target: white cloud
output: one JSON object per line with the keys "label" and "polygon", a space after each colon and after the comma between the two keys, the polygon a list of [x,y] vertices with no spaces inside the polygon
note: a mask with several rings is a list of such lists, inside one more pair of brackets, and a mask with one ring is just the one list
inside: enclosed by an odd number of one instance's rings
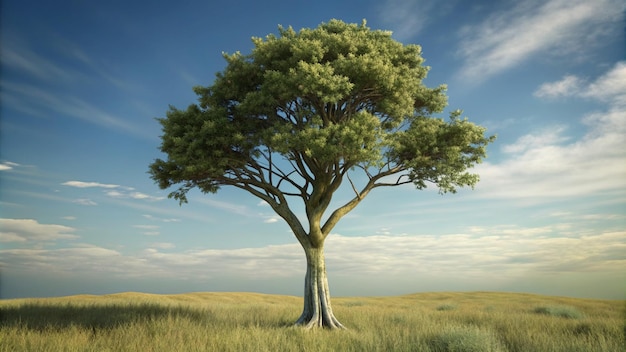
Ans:
{"label": "white cloud", "polygon": [[176,245],[172,243],[163,242],[159,242],[157,243],[153,243],[149,246],[153,248],[164,249],[172,249],[176,247]]}
{"label": "white cloud", "polygon": [[281,219],[277,216],[271,216],[264,220],[264,223],[275,223],[279,221]]}
{"label": "white cloud", "polygon": [[535,97],[548,98],[554,98],[567,96],[571,96],[576,94],[580,91],[581,79],[574,75],[565,75],[562,80],[555,82],[545,83],[540,86],[534,93]]}
{"label": "white cloud", "polygon": [[110,197],[115,198],[127,198],[139,200],[157,201],[165,199],[164,197],[151,196],[140,192],[128,192],[116,190],[111,190],[113,191],[107,191],[105,194]]}
{"label": "white cloud", "polygon": [[21,165],[13,162],[6,161],[1,163],[0,164],[0,171],[4,171],[14,169],[12,168],[16,167]]}
{"label": "white cloud", "polygon": [[14,232],[6,232],[2,231],[4,232],[0,232],[0,242],[25,242],[28,240],[27,239]]}
{"label": "white cloud", "polygon": [[[622,274],[626,268],[626,232],[600,232],[581,229],[576,225],[564,223],[541,227],[527,228],[509,225],[469,228],[467,232],[437,236],[430,235],[349,237],[333,234],[328,237],[326,248],[327,267],[333,277],[371,279],[372,275],[403,277],[410,281],[418,277],[436,277],[447,281],[462,278],[491,282],[497,278],[505,278],[516,281],[522,278],[571,273],[585,273],[590,277],[599,273]],[[306,267],[302,249],[297,243],[251,248],[172,251],[174,245],[170,243],[155,243],[142,252],[127,254],[96,246],[84,246],[61,249],[35,250],[0,250],[4,262],[10,267],[35,270],[45,267],[52,271],[84,272],[95,271],[108,271],[125,277],[192,278],[199,280],[218,277],[228,277],[242,279],[265,279],[281,277],[301,279]]]}
{"label": "white cloud", "polygon": [[559,144],[569,139],[570,138],[562,136],[562,135],[566,128],[562,126],[554,126],[537,133],[523,136],[512,144],[506,145],[503,146],[503,152],[508,153],[520,153],[535,148]]}
{"label": "white cloud", "polygon": [[209,206],[227,211],[235,214],[242,215],[250,215],[251,213],[248,208],[244,205],[240,205],[233,203],[215,200],[203,197],[192,200],[195,202],[201,203]]}
{"label": "white cloud", "polygon": [[114,191],[108,191],[105,193],[106,195],[111,197],[118,198],[124,197],[124,194],[116,190],[112,190]]}
{"label": "white cloud", "polygon": [[106,195],[113,198],[129,198],[133,199],[142,200],[156,201],[164,199],[164,197],[160,197],[152,196],[139,192],[129,192],[134,190],[134,188],[130,187],[123,186],[115,184],[108,184],[96,182],[70,181],[62,183],[62,185],[79,188],[98,188],[111,189],[105,192]]}
{"label": "white cloud", "polygon": [[76,220],[76,217],[74,216],[65,216],[63,217],[62,218],[62,219],[69,220]]}
{"label": "white cloud", "polygon": [[86,198],[81,198],[73,201],[74,203],[87,206],[94,206],[98,205],[96,202],[90,199]]}
{"label": "white cloud", "polygon": [[0,218],[0,242],[16,242],[39,241],[52,241],[62,239],[74,239],[80,237],[72,233],[76,230],[74,228],[61,225],[49,224],[41,224],[37,221],[32,219],[14,219]]}
{"label": "white cloud", "polygon": [[478,165],[475,170],[482,178],[477,187],[480,195],[489,197],[543,200],[554,197],[565,197],[598,194],[612,194],[619,197],[626,189],[626,91],[623,81],[626,76],[626,63],[619,62],[605,74],[593,82],[580,86],[579,91],[571,91],[567,93],[575,97],[583,97],[599,100],[608,103],[606,111],[599,111],[588,114],[581,120],[588,128],[586,135],[576,140],[570,140],[564,133],[564,129],[555,128],[551,131],[541,131],[520,137],[515,143],[503,146],[503,151],[511,154],[508,159],[498,164],[488,162]]}
{"label": "white cloud", "polygon": [[68,248],[54,249],[16,249],[0,250],[0,254],[3,259],[3,264],[7,270],[45,272],[49,275],[53,275],[58,272],[77,274],[99,275],[103,273],[111,273],[126,277],[142,271],[149,272],[151,268],[140,260],[131,256],[126,256],[117,251],[93,245],[83,244]]}
{"label": "white cloud", "polygon": [[72,187],[83,188],[99,187],[102,188],[118,188],[121,186],[119,185],[111,184],[107,184],[95,182],[70,181],[68,181],[61,184],[63,185]]}
{"label": "white cloud", "polygon": [[160,227],[156,225],[135,225],[133,226],[134,228],[143,229],[152,230],[157,229]]}
{"label": "white cloud", "polygon": [[180,219],[174,218],[161,218],[157,217],[147,214],[143,214],[142,216],[147,219],[155,221],[168,222],[180,222]]}
{"label": "white cloud", "polygon": [[616,62],[613,68],[591,83],[586,82],[581,78],[574,75],[566,75],[561,80],[554,82],[547,82],[541,85],[534,93],[535,97],[544,98],[571,97],[579,97],[593,99],[603,102],[607,102],[619,106],[626,105],[626,61]]}
{"label": "white cloud", "polygon": [[376,234],[381,235],[392,235],[391,229],[389,228],[380,228],[376,233]]}
{"label": "white cloud", "polygon": [[622,1],[616,0],[599,0],[595,1],[581,0],[527,0],[517,2],[513,8],[490,15],[481,23],[463,28],[461,32],[461,45],[459,54],[466,60],[461,72],[464,79],[481,80],[510,68],[541,52],[549,51],[570,55],[575,52],[589,50],[604,37],[618,33],[621,28],[621,18],[624,8]]}
{"label": "white cloud", "polygon": [[143,199],[152,201],[156,201],[165,199],[164,197],[160,197],[152,196],[142,193],[138,192],[133,192],[129,194],[129,197],[133,199]]}
{"label": "white cloud", "polygon": [[135,225],[132,227],[143,230],[146,230],[142,232],[143,235],[150,236],[156,236],[160,235],[160,231],[157,231],[160,227],[156,225]]}
{"label": "white cloud", "polygon": [[608,102],[622,107],[626,105],[626,61],[619,62],[608,72],[589,85],[585,90],[580,93],[581,96],[596,99],[604,102]]}
{"label": "white cloud", "polygon": [[382,3],[380,13],[382,20],[392,28],[394,37],[399,40],[406,40],[418,34],[432,19],[432,10],[436,2],[429,0],[387,0]]}

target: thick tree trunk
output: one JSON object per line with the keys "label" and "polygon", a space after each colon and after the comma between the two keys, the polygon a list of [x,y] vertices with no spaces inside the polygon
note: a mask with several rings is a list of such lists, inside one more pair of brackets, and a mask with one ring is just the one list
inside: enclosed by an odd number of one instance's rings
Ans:
{"label": "thick tree trunk", "polygon": [[323,247],[317,248],[308,247],[304,248],[307,260],[307,270],[305,279],[304,296],[304,305],[302,314],[295,324],[302,325],[306,328],[323,327],[333,329],[346,329],[335,317],[331,307],[329,286],[326,271],[323,251]]}

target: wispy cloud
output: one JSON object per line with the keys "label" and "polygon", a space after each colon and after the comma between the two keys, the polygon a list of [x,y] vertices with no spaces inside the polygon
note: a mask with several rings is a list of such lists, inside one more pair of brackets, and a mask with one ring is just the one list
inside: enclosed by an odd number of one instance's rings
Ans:
{"label": "wispy cloud", "polygon": [[[367,280],[376,275],[412,278],[436,277],[445,280],[475,280],[486,285],[498,285],[498,280],[526,280],[536,277],[548,277],[576,272],[588,279],[599,273],[620,277],[626,267],[626,232],[585,232],[570,224],[564,223],[547,226],[526,228],[510,225],[468,228],[465,232],[438,236],[426,235],[349,237],[333,234],[328,237],[326,248],[327,266],[333,277]],[[125,277],[157,277],[161,279],[191,278],[199,280],[221,277],[245,279],[291,278],[299,280],[304,275],[305,259],[299,244],[270,245],[258,248],[173,250],[175,245],[168,243],[155,243],[141,252],[126,254],[102,247],[86,246],[44,250],[0,250],[0,254],[8,267],[34,271],[46,266],[51,271],[82,272],[105,271]]]}
{"label": "wispy cloud", "polygon": [[72,233],[76,231],[74,228],[61,225],[51,224],[40,224],[37,220],[31,219],[14,219],[0,218],[0,242],[17,242],[48,241],[53,241],[61,239],[74,239],[80,237]]}
{"label": "wispy cloud", "polygon": [[166,197],[153,196],[140,192],[135,191],[134,187],[130,187],[114,184],[109,184],[97,182],[72,181],[68,181],[61,184],[67,186],[78,188],[100,188],[109,189],[104,193],[109,197],[123,199],[130,199],[154,201],[158,201],[163,199]]}
{"label": "wispy cloud", "polygon": [[381,18],[393,31],[394,37],[399,40],[406,40],[418,34],[432,19],[432,11],[437,2],[430,0],[386,0],[380,4],[380,14]]}
{"label": "wispy cloud", "polygon": [[104,66],[102,62],[100,62],[89,55],[79,47],[65,39],[57,39],[56,44],[63,53],[68,54],[69,57],[79,63],[81,63],[87,68],[96,76],[101,78],[118,89],[128,92],[135,92],[138,88],[129,82],[114,75],[108,70]]}
{"label": "wispy cloud", "polygon": [[5,162],[0,163],[0,171],[12,170],[15,167],[20,166],[20,164],[8,161],[3,161]]}
{"label": "wispy cloud", "polygon": [[5,268],[11,270],[38,271],[45,270],[49,275],[53,275],[58,272],[65,272],[88,273],[92,275],[103,272],[110,273],[124,272],[126,266],[126,272],[141,269],[149,269],[137,259],[131,257],[123,256],[120,252],[106,248],[87,244],[58,249],[12,249],[0,250]]}
{"label": "wispy cloud", "polygon": [[576,94],[580,91],[580,87],[583,82],[582,82],[580,78],[574,75],[566,75],[561,80],[554,82],[547,82],[543,84],[534,92],[534,96],[542,98],[554,98],[570,96]]}
{"label": "wispy cloud", "polygon": [[236,214],[241,215],[245,215],[249,216],[249,215],[253,214],[248,208],[247,206],[228,202],[211,199],[205,197],[194,199],[195,203],[196,202],[227,211]]}
{"label": "wispy cloud", "polygon": [[148,195],[144,193],[138,192],[131,192],[130,194],[129,192],[129,197],[133,199],[143,199],[147,200],[156,201],[165,199],[165,197],[160,197]]}
{"label": "wispy cloud", "polygon": [[150,230],[154,230],[159,228],[159,226],[153,225],[135,225],[133,226],[134,228]]}
{"label": "wispy cloud", "polygon": [[617,0],[599,0],[595,1],[579,0],[526,0],[517,2],[514,7],[493,14],[480,23],[464,27],[460,33],[461,45],[458,53],[465,61],[461,71],[461,76],[466,79],[475,81],[484,79],[515,66],[541,52],[551,51],[553,53],[569,54],[589,48],[606,36],[616,34],[621,28],[621,17],[624,10],[624,2]]}
{"label": "wispy cloud", "polygon": [[338,267],[342,270],[366,273],[428,273],[436,275],[466,275],[486,278],[489,272],[491,277],[504,276],[516,276],[532,272],[538,273],[572,271],[584,272],[615,271],[626,268],[626,255],[615,256],[615,248],[626,249],[626,233],[622,232],[572,236],[572,229],[558,225],[536,228],[522,228],[514,226],[473,229],[470,233],[453,234],[440,236],[393,236],[351,237],[339,236],[329,237],[327,254],[329,267]]}
{"label": "wispy cloud", "polygon": [[140,137],[151,138],[155,136],[148,135],[145,128],[129,123],[127,118],[119,117],[96,106],[79,97],[50,90],[45,90],[33,85],[22,84],[5,81],[1,82],[2,92],[2,97],[9,93],[12,103],[10,108],[29,113],[33,112],[37,117],[45,116],[49,117],[52,112],[64,117],[71,117],[111,129],[132,134]]}
{"label": "wispy cloud", "polygon": [[74,203],[86,206],[95,206],[99,204],[90,199],[86,198],[81,198],[73,201]]}
{"label": "wispy cloud", "polygon": [[172,249],[176,247],[176,245],[172,243],[164,242],[159,242],[150,244],[151,249],[152,248],[163,249]]}
{"label": "wispy cloud", "polygon": [[555,145],[556,144],[561,144],[569,139],[569,137],[562,135],[566,130],[565,126],[555,125],[538,132],[520,137],[518,140],[511,144],[504,145],[501,150],[505,153],[511,153],[515,154],[524,152],[534,148],[538,148]]}
{"label": "wispy cloud", "polygon": [[611,70],[592,83],[579,93],[584,97],[591,98],[610,103],[614,105],[622,107],[626,106],[626,61],[622,61],[617,63]]}
{"label": "wispy cloud", "polygon": [[148,214],[143,214],[142,216],[147,219],[155,221],[168,222],[180,222],[180,219],[174,218],[166,218],[156,217],[152,215]]}
{"label": "wispy cloud", "polygon": [[[581,83],[577,89],[562,90],[559,95],[593,99],[607,103],[607,110],[590,113],[583,117],[582,122],[588,129],[584,136],[576,140],[564,134],[565,128],[557,128],[536,132],[519,138],[516,142],[504,146],[503,151],[511,154],[507,160],[499,164],[485,163],[477,166],[476,170],[481,176],[481,181],[477,187],[481,195],[491,197],[543,200],[554,197],[566,197],[608,193],[620,197],[626,188],[626,149],[624,143],[626,137],[626,62],[619,62],[605,74],[590,83]],[[534,94],[544,96],[551,84],[543,84]]]}
{"label": "wispy cloud", "polygon": [[4,107],[41,118],[74,118],[117,131],[148,139],[157,138],[144,128],[134,123],[126,116],[119,116],[119,112],[113,112],[110,106],[103,106],[98,102],[94,102],[92,96],[85,92],[85,87],[94,86],[112,85],[116,91],[135,92],[137,88],[109,72],[102,63],[97,61],[75,45],[51,34],[51,39],[46,42],[48,51],[45,56],[32,48],[42,49],[40,45],[29,45],[29,39],[8,35],[6,49],[0,52],[0,61],[7,72],[19,72],[20,76],[29,79],[16,81],[2,80],[0,94]]}
{"label": "wispy cloud", "polygon": [[152,196],[144,193],[138,192],[130,192],[114,190],[105,192],[107,196],[115,198],[124,198],[140,200],[157,201],[165,199],[165,197]]}
{"label": "wispy cloud", "polygon": [[566,75],[560,80],[553,82],[547,82],[543,84],[533,93],[535,97],[546,98],[579,97],[593,99],[603,102],[608,102],[614,105],[626,105],[626,75],[626,61],[618,62],[606,73],[590,84],[584,79],[575,75]]}
{"label": "wispy cloud", "polygon": [[32,51],[22,45],[5,45],[0,53],[0,61],[6,66],[26,73],[40,80],[46,81],[51,80],[56,80],[71,81],[76,77],[76,73],[67,70]]}
{"label": "wispy cloud", "polygon": [[160,227],[156,225],[134,225],[133,228],[143,230],[142,234],[148,236],[156,236],[160,235],[160,231],[157,231]]}
{"label": "wispy cloud", "polygon": [[280,221],[281,219],[280,217],[276,216],[269,216],[262,222],[267,223],[275,223]]}
{"label": "wispy cloud", "polygon": [[121,187],[120,185],[112,184],[107,184],[96,182],[71,181],[67,181],[67,182],[62,183],[62,185],[67,186],[81,188],[89,188],[93,187],[108,188],[117,188]]}

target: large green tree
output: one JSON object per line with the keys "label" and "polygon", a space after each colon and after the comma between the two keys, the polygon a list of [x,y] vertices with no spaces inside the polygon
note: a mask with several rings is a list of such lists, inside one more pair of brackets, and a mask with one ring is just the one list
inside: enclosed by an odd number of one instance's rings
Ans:
{"label": "large green tree", "polygon": [[[296,323],[309,327],[343,328],[332,312],[323,250],[325,239],[341,218],[353,209],[375,188],[413,183],[420,190],[433,183],[442,193],[455,192],[457,187],[474,186],[479,177],[466,171],[485,157],[485,146],[494,139],[485,135],[485,129],[460,117],[460,111],[454,111],[448,119],[433,117],[447,106],[446,87],[427,88],[423,83],[429,68],[423,65],[420,46],[403,44],[392,39],[390,31],[370,30],[365,24],[348,24],[338,20],[332,20],[313,29],[295,30],[279,26],[279,34],[253,39],[254,47],[250,54],[224,54],[227,66],[209,87],[194,87],[200,102],[182,110],[171,107],[166,118],[159,119],[163,129],[161,151],[167,155],[167,160],[156,159],[150,166],[151,176],[163,190],[178,184],[170,196],[184,203],[187,192],[196,187],[204,193],[217,192],[221,186],[231,186],[244,190],[268,203],[289,226],[304,250],[307,262],[303,311]],[[328,209],[334,194],[344,183],[353,193],[353,198],[335,209]],[[307,221],[302,221],[293,210],[293,202],[303,201]]]}

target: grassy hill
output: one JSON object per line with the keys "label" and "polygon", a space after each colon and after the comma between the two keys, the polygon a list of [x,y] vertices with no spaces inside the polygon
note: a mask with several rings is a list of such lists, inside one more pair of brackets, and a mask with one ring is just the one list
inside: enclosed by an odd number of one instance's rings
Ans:
{"label": "grassy hill", "polygon": [[510,293],[479,292],[463,293],[424,293],[390,297],[333,297],[333,307],[337,316],[349,331],[308,331],[289,325],[299,317],[302,301],[301,297],[247,293],[194,293],[174,295],[156,295],[131,292],[100,296],[85,295],[55,298],[0,300],[0,351],[292,351],[548,351],[625,351],[625,300],[597,300]]}

